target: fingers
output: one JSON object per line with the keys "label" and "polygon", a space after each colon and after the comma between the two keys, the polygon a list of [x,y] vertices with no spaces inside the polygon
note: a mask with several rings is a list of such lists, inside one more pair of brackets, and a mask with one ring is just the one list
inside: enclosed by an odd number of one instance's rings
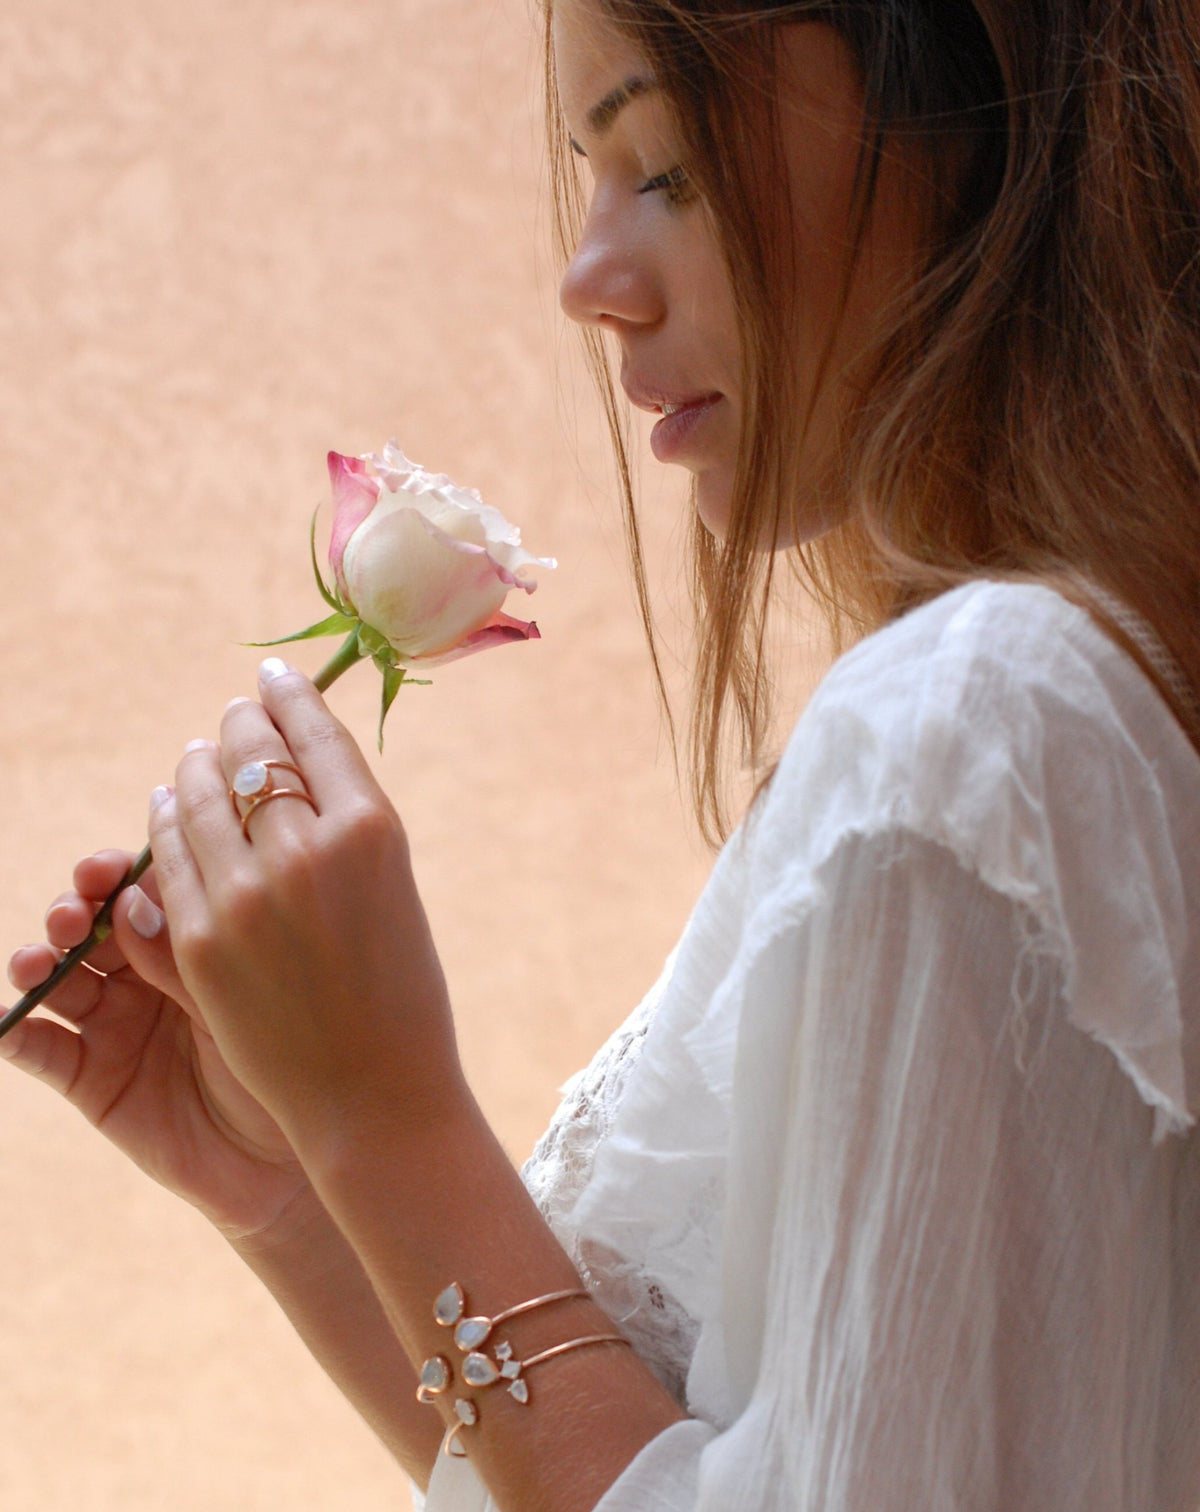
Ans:
{"label": "fingers", "polygon": [[[103,1003],[109,979],[131,986],[136,979],[192,1009],[175,965],[157,880],[152,868],[139,884],[120,892],[113,912],[113,934],[93,947],[86,957],[43,999],[46,1007],[78,1027]],[[81,860],[73,872],[75,891],[63,893],[51,903],[46,914],[47,941],[19,948],[9,960],[8,978],[22,995],[42,986],[66,953],[89,938],[99,908],[126,877],[133,858],[128,851],[104,850]],[[65,1075],[77,1050],[73,1035],[64,1041],[40,1028],[27,1031],[23,1025],[0,1040],[7,1059],[25,1062],[31,1055],[37,1064],[26,1068],[57,1085],[60,1071]]]}
{"label": "fingers", "polygon": [[50,904],[45,914],[45,926],[47,938],[54,947],[61,950],[67,950],[81,943],[91,931],[97,906],[90,900],[75,893],[63,893]]}
{"label": "fingers", "polygon": [[133,886],[119,899],[114,911],[114,938],[131,969],[146,983],[179,1004],[190,1014],[194,1014],[194,1004],[184,985],[176,963],[167,919],[156,888],[144,892],[140,886]]}
{"label": "fingers", "polygon": [[260,668],[260,691],[263,707],[282,736],[304,774],[306,781],[321,814],[333,812],[342,804],[377,792],[377,784],[356,742],[343,725],[332,716],[311,680],[272,657]]}
{"label": "fingers", "polygon": [[62,1095],[68,1095],[76,1084],[84,1051],[81,1037],[71,1029],[45,1018],[26,1018],[0,1039],[0,1056],[50,1086]]}
{"label": "fingers", "polygon": [[[276,762],[285,764],[269,770],[269,789],[281,793],[291,790],[312,795],[302,765],[262,705],[249,699],[236,699],[226,709],[221,726],[221,758],[226,779],[231,789],[239,770],[253,762]],[[317,811],[306,802],[281,796],[278,800],[242,803],[243,812],[254,816],[246,822],[245,833],[248,839],[259,838],[264,832],[304,834],[315,820]]]}
{"label": "fingers", "polygon": [[[47,912],[45,923],[47,942],[59,954],[67,952],[85,941],[92,930],[98,905],[75,894],[64,894],[52,904]],[[110,939],[96,944],[88,953],[87,960],[94,969],[105,972],[118,969],[122,963],[121,953]]]}
{"label": "fingers", "polygon": [[230,805],[221,771],[218,750],[214,744],[197,742],[186,751],[177,768],[175,789],[157,787],[152,795],[148,829],[156,876],[164,908],[171,914],[176,907],[203,897],[203,880],[196,857],[184,831],[184,812],[197,827],[220,828],[221,816],[217,805],[222,805],[228,821]]}
{"label": "fingers", "polygon": [[134,858],[130,852],[114,849],[105,849],[85,858],[76,865],[73,875],[73,885],[78,894],[96,903],[103,902],[125,877]]}
{"label": "fingers", "polygon": [[[100,999],[106,977],[84,964],[77,967],[65,977],[45,999],[46,1006],[72,1022],[80,1022],[95,1008]],[[9,964],[8,977],[18,992],[26,993],[43,983],[61,959],[59,952],[44,944],[25,947],[14,954]]]}
{"label": "fingers", "polygon": [[[9,961],[8,978],[22,994],[40,985],[56,967],[63,954],[85,941],[92,929],[96,911],[127,872],[131,857],[123,851],[107,850],[80,861],[74,871],[75,891],[63,893],[51,903],[45,915],[46,942],[19,948]],[[48,999],[49,1006],[71,1018],[86,1014],[94,1005],[98,990],[95,972],[113,972],[126,963],[119,945],[112,938],[97,945],[88,955],[88,963],[95,971],[73,978]]]}

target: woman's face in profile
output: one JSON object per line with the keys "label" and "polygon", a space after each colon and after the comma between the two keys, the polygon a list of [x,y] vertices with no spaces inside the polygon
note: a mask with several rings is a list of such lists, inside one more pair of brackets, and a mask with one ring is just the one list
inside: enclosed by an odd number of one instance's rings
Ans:
{"label": "woman's face in profile", "polygon": [[[607,330],[620,344],[620,380],[632,404],[659,417],[650,441],[657,460],[683,466],[694,475],[698,510],[706,527],[720,538],[728,522],[743,414],[740,335],[734,296],[712,216],[688,181],[681,143],[647,61],[602,11],[598,0],[554,0],[554,44],[560,95],[574,146],[587,159],[593,184],[586,224],[561,284],[560,301],[569,318]],[[810,539],[837,519],[831,493],[841,412],[853,395],[852,364],[877,331],[879,316],[910,277],[916,254],[915,218],[905,201],[907,171],[885,155],[873,206],[848,286],[844,283],[853,241],[853,199],[862,138],[863,98],[852,56],[838,33],[819,23],[793,23],[781,33],[779,121],[794,215],[795,327],[793,346],[800,392],[811,415],[806,429],[798,416],[796,434],[801,490],[792,540]]]}

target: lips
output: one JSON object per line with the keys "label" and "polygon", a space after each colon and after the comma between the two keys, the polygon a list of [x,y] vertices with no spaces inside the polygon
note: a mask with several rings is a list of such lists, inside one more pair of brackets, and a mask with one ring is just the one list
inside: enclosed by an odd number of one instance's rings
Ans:
{"label": "lips", "polygon": [[650,445],[655,458],[662,463],[685,461],[713,409],[722,401],[723,395],[718,392],[689,391],[651,385],[623,374],[622,385],[631,402],[639,409],[661,417],[651,432]]}
{"label": "lips", "polygon": [[721,397],[720,393],[651,386],[622,374],[621,382],[627,396],[634,406],[648,413],[658,413],[668,417],[676,413],[698,405],[710,404]]}
{"label": "lips", "polygon": [[714,408],[721,403],[722,395],[716,394],[684,403],[664,406],[662,412],[663,417],[653,428],[650,438],[651,449],[656,459],[661,463],[684,462],[686,453],[693,451],[698,435]]}

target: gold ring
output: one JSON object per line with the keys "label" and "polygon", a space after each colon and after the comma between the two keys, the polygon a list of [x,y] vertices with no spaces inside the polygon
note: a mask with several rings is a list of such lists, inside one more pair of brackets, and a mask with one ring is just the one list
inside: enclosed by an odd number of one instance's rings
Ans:
{"label": "gold ring", "polygon": [[304,801],[316,812],[316,803],[307,792],[296,788],[272,787],[251,799],[241,814],[241,827],[244,836],[248,839],[248,821],[257,808],[274,799],[282,797],[297,797]]}
{"label": "gold ring", "polygon": [[278,759],[264,759],[245,763],[235,774],[228,792],[234,809],[240,820],[243,833],[248,839],[247,823],[252,813],[262,804],[276,797],[291,796],[303,799],[316,813],[316,803],[304,788],[276,786],[273,775],[274,770],[285,770],[303,780],[303,774],[294,763]]}

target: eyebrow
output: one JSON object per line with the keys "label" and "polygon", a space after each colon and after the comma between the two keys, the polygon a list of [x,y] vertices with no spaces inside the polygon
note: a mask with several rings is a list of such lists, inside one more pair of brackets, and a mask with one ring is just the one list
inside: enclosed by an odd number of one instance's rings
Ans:
{"label": "eyebrow", "polygon": [[[588,110],[585,121],[592,136],[601,137],[610,130],[621,111],[635,99],[652,91],[659,87],[651,76],[632,75],[613,88]],[[584,150],[572,136],[570,144],[576,153],[586,156]]]}

